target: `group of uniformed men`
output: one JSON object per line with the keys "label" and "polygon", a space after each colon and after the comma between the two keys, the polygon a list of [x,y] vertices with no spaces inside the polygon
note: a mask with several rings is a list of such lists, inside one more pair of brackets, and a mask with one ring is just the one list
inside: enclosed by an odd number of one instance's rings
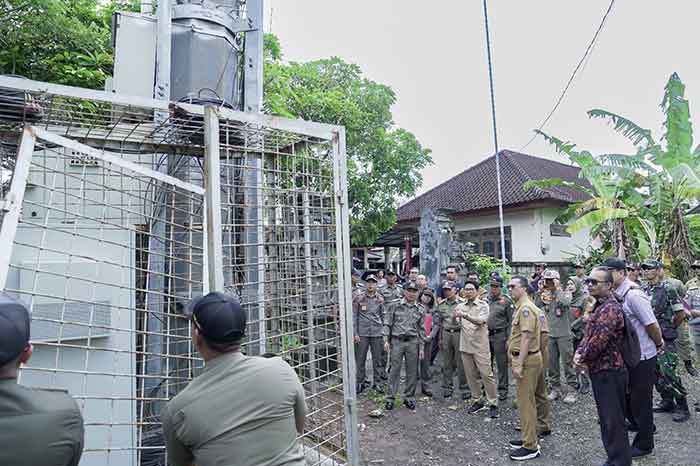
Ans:
{"label": "group of uniformed men", "polygon": [[[470,400],[468,413],[472,414],[487,409],[490,417],[498,417],[498,402],[508,399],[509,373],[516,379],[517,404],[521,419],[522,439],[511,442],[511,459],[526,460],[540,456],[539,439],[551,434],[549,403],[561,397],[564,403],[576,403],[576,392],[588,394],[594,376],[594,395],[601,393],[600,372],[595,373],[595,362],[580,360],[595,353],[587,323],[604,301],[614,297],[641,334],[642,362],[637,369],[628,368],[631,377],[641,378],[635,386],[625,386],[624,429],[638,432],[628,457],[641,457],[653,451],[652,388],[656,386],[662,400],[653,412],[671,412],[675,422],[685,422],[690,415],[678,368],[680,347],[687,348],[681,358],[689,375],[697,375],[691,362],[688,323],[695,340],[695,349],[700,359],[700,260],[693,264],[694,277],[686,285],[665,276],[662,262],[647,259],[640,267],[611,258],[599,267],[612,277],[608,294],[596,288],[598,281],[586,275],[583,263],[575,262],[575,272],[563,286],[557,271],[538,263],[531,277],[515,276],[506,285],[497,271],[489,275],[490,293],[482,289],[476,274],[470,271],[464,284],[458,282],[456,266],[447,268],[447,279],[436,292],[427,287],[427,279],[413,268],[402,286],[395,272],[389,270],[382,286],[375,275],[366,276],[364,287],[355,273],[353,301],[358,394],[369,387],[384,393],[382,380],[389,379],[385,410],[393,410],[398,391],[401,371],[405,366],[404,405],[415,410],[415,392],[420,379],[423,394],[430,397],[430,367],[439,353],[442,372],[442,395],[447,399],[453,396],[455,374],[463,400]],[[366,378],[365,364],[369,347],[372,353],[373,378],[371,384]],[[608,464],[615,465],[611,447]],[[644,299],[648,301],[648,313],[643,309]],[[644,284],[639,276],[641,270],[644,276]],[[601,417],[607,415],[608,404]]]}

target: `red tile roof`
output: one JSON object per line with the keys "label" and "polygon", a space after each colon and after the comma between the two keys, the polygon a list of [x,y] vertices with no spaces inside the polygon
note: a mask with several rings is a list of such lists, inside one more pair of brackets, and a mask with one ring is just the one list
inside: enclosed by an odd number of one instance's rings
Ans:
{"label": "red tile roof", "polygon": [[[499,154],[503,203],[504,207],[522,205],[530,202],[551,200],[566,203],[570,203],[588,199],[588,195],[575,189],[560,187],[524,190],[523,185],[526,181],[553,178],[560,178],[586,187],[590,186],[586,180],[579,177],[579,168],[553,161],[503,149]],[[498,202],[495,156],[491,156],[425,193],[399,207],[397,214],[398,221],[406,221],[420,218],[420,211],[426,207],[449,209],[455,214],[497,208]]]}

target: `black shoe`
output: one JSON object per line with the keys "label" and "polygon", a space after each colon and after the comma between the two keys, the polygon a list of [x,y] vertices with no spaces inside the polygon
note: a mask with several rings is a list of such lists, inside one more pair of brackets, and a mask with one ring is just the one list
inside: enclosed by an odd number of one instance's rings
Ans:
{"label": "black shoe", "polygon": [[443,397],[446,399],[451,398],[453,393],[452,391],[443,391]]}
{"label": "black shoe", "polygon": [[693,367],[691,359],[690,360],[684,361],[685,367],[688,374],[693,377],[698,377],[698,371]]}
{"label": "black shoe", "polygon": [[690,420],[690,413],[688,405],[686,400],[681,401],[677,403],[676,409],[674,412],[672,419],[675,422],[681,423]]}
{"label": "black shoe", "polygon": [[386,402],[384,407],[386,411],[390,411],[394,409],[394,401],[386,401]]}
{"label": "black shoe", "polygon": [[377,384],[373,385],[372,385],[371,389],[380,394],[384,394],[384,390],[382,386],[380,385],[375,385]]}
{"label": "black shoe", "polygon": [[473,403],[469,409],[468,410],[468,414],[474,414],[479,412],[487,408],[483,401],[478,401],[474,403]]}
{"label": "black shoe", "polygon": [[545,437],[553,435],[551,430],[546,430],[538,433],[538,438],[541,439],[545,438]]}
{"label": "black shoe", "polygon": [[422,394],[427,397],[433,397],[433,395],[432,391],[426,388],[423,388],[422,390]]}
{"label": "black shoe", "polygon": [[405,399],[404,404],[407,408],[411,410],[415,410],[416,408],[416,402],[413,400],[406,400]]}
{"label": "black shoe", "polygon": [[675,404],[673,401],[669,400],[662,400],[657,406],[653,408],[653,412],[656,413],[670,413],[674,412],[675,408]]}
{"label": "black shoe", "polygon": [[365,387],[366,386],[362,383],[358,383],[356,386],[356,394],[359,395],[364,391]]}
{"label": "black shoe", "polygon": [[506,401],[508,398],[508,393],[500,393],[498,397],[499,401]]}
{"label": "black shoe", "polygon": [[489,416],[491,419],[495,419],[499,417],[499,411],[497,406],[493,405],[492,404],[489,408]]}
{"label": "black shoe", "polygon": [[653,450],[642,450],[636,447],[632,446],[631,449],[631,457],[634,458],[640,458],[646,456],[647,456],[653,453]]}
{"label": "black shoe", "polygon": [[540,452],[539,448],[535,450],[531,450],[524,447],[521,447],[516,450],[512,451],[509,456],[512,460],[519,461],[524,461],[536,458],[540,456]]}
{"label": "black shoe", "polygon": [[510,440],[509,444],[512,449],[518,449],[522,447],[524,442],[523,443],[522,439],[518,439],[514,440]]}
{"label": "black shoe", "polygon": [[462,393],[462,395],[461,396],[463,401],[467,401],[471,398],[471,394],[469,393]]}

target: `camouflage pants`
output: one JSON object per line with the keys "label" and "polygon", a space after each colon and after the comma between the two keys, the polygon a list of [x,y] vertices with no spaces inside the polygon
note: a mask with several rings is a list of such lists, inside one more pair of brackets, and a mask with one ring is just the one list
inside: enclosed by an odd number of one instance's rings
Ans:
{"label": "camouflage pants", "polygon": [[675,343],[677,348],[677,352],[679,357],[682,361],[692,361],[692,346],[690,340],[689,332],[689,328],[688,323],[684,321],[677,329],[678,333],[678,337]]}
{"label": "camouflage pants", "polygon": [[657,380],[655,385],[658,392],[664,400],[679,402],[684,401],[687,396],[687,392],[682,383],[678,370],[679,357],[672,343],[663,353],[658,355],[657,360]]}

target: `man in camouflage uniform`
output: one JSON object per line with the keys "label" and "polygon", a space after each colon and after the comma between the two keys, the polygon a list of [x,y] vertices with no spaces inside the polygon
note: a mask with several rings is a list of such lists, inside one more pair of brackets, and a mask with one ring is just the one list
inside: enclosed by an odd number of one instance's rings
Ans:
{"label": "man in camouflage uniform", "polygon": [[[587,290],[584,281],[585,270],[582,263],[576,262],[576,275],[570,277],[567,286],[567,290],[572,294],[572,301],[570,307],[572,321],[571,325],[572,341],[572,346],[575,354],[575,352],[583,338],[585,332],[584,309],[584,305],[588,297]],[[585,370],[576,369],[578,379],[577,386],[580,393],[587,394],[590,389],[590,382]]]}
{"label": "man in camouflage uniform", "polygon": [[514,305],[512,299],[502,293],[503,280],[499,275],[493,275],[490,284],[488,328],[490,348],[492,357],[495,361],[498,374],[498,384],[499,400],[503,401],[507,399],[509,384],[507,344],[514,309]]}
{"label": "man in camouflage uniform", "polygon": [[[693,367],[692,360],[692,346],[690,341],[689,326],[688,328],[687,317],[678,327],[678,338],[676,342],[676,345],[679,358],[683,361],[686,371],[690,376],[695,377],[699,375],[697,370]],[[686,285],[681,281],[672,277],[666,277],[665,271],[662,271],[662,279],[667,280],[676,291],[682,301],[686,299],[687,291]]]}
{"label": "man in camouflage uniform", "polygon": [[418,361],[424,357],[423,348],[419,343],[426,340],[423,310],[417,302],[418,289],[415,283],[410,282],[405,285],[404,298],[399,302],[389,306],[385,318],[383,335],[384,341],[384,350],[387,352],[391,351],[391,370],[389,380],[389,392],[385,406],[385,410],[393,410],[395,398],[398,391],[402,366],[405,360],[405,367],[406,381],[404,393],[404,403],[406,407],[412,410],[416,408],[415,395],[418,373]]}
{"label": "man in camouflage uniform", "polygon": [[[696,354],[700,361],[700,261],[696,260],[691,266],[691,272],[692,278],[686,283],[687,291],[687,300],[690,310],[689,330],[692,336]],[[695,410],[700,412],[700,403],[695,402]]]}
{"label": "man in camouflage uniform", "polygon": [[357,394],[361,393],[367,386],[365,382],[367,352],[371,349],[373,371],[372,388],[379,392],[383,392],[381,387],[382,357],[382,344],[384,309],[384,298],[377,291],[377,278],[373,275],[369,275],[366,280],[366,290],[355,296],[353,300],[353,318],[354,340],[356,347],[357,387]]}
{"label": "man in camouflage uniform", "polygon": [[443,285],[443,292],[445,296],[445,300],[439,304],[438,309],[437,316],[440,322],[442,343],[442,347],[443,397],[448,398],[452,397],[453,389],[454,373],[456,368],[459,384],[459,390],[461,391],[463,400],[468,400],[471,396],[459,350],[460,342],[461,325],[455,314],[455,310],[460,302],[457,296],[457,290],[455,282],[447,281]]}
{"label": "man in camouflage uniform", "polygon": [[[543,274],[544,288],[538,295],[534,304],[545,313],[549,328],[549,360],[544,362],[548,365],[549,382],[551,389],[548,399],[552,401],[558,398],[560,394],[564,397],[563,401],[568,404],[576,402],[574,391],[577,385],[577,376],[573,364],[573,348],[571,330],[571,315],[570,306],[572,299],[571,292],[561,289],[559,272],[552,269],[546,269]],[[568,390],[562,389],[560,365],[563,364]]]}
{"label": "man in camouflage uniform", "polygon": [[647,259],[641,266],[647,282],[647,286],[645,290],[650,297],[652,306],[662,332],[665,343],[664,351],[659,354],[657,360],[657,366],[658,378],[656,384],[656,388],[662,399],[661,403],[653,411],[673,413],[673,421],[678,422],[684,422],[691,418],[687,402],[687,391],[683,386],[678,370],[679,359],[677,354],[676,341],[678,337],[677,327],[685,317],[685,310],[676,290],[668,281],[662,279],[663,275],[658,272],[663,269],[663,265],[659,260]]}

